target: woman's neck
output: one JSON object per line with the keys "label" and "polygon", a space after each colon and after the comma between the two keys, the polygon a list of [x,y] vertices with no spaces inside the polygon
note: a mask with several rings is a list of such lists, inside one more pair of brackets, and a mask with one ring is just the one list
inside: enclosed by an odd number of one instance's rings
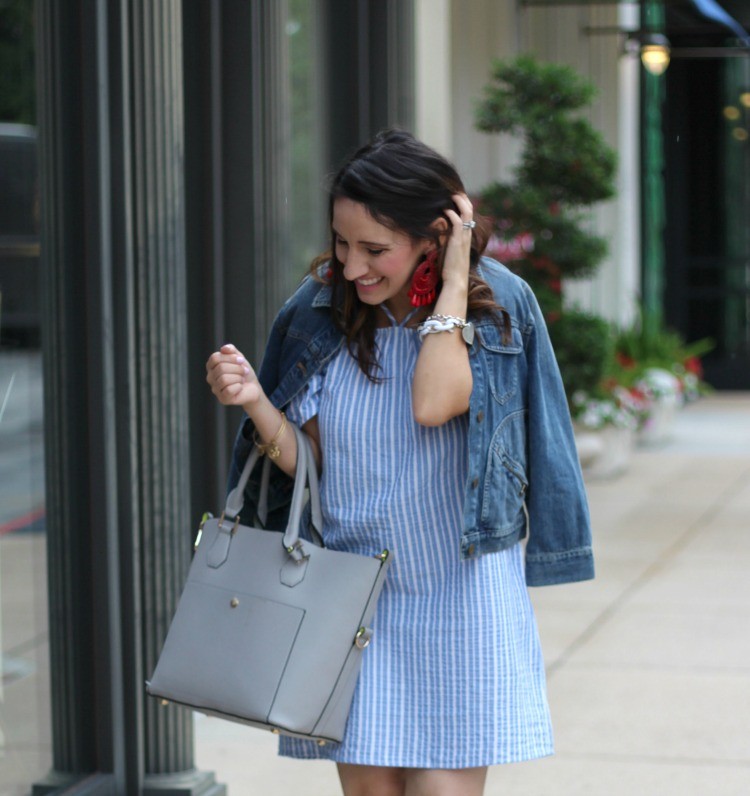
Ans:
{"label": "woman's neck", "polygon": [[378,306],[378,311],[376,314],[376,328],[384,328],[394,326],[394,321],[397,326],[401,326],[408,317],[406,327],[412,327],[418,325],[429,313],[429,307],[421,307],[415,310],[409,301],[404,307],[398,304],[394,307],[393,300],[389,300]]}

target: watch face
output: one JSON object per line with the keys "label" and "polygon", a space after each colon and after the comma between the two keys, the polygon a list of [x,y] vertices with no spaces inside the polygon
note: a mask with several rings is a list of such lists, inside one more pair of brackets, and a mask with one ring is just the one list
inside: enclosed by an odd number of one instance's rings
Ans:
{"label": "watch face", "polygon": [[462,336],[465,342],[468,346],[472,346],[474,339],[475,331],[473,323],[469,322],[465,324],[461,331]]}

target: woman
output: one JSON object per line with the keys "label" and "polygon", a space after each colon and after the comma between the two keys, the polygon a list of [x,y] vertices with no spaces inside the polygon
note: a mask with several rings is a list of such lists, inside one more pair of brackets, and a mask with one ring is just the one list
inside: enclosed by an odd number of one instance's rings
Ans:
{"label": "woman", "polygon": [[[550,755],[553,749],[542,656],[526,587],[593,578],[589,516],[563,389],[542,316],[529,287],[501,265],[481,255],[487,238],[452,164],[405,132],[387,131],[353,155],[334,178],[330,191],[331,251],[313,263],[310,275],[278,313],[258,375],[235,347],[227,344],[207,360],[208,382],[223,405],[241,405],[247,414],[235,447],[232,483],[253,443],[275,460],[270,525],[282,529],[297,449],[286,415],[310,436],[320,470],[326,546],[370,555],[389,547],[394,559],[377,610],[374,639],[365,656],[343,743],[323,746],[304,740],[281,738],[282,755],[336,760],[345,796],[481,796],[488,766]],[[252,514],[256,486],[245,498]]]}

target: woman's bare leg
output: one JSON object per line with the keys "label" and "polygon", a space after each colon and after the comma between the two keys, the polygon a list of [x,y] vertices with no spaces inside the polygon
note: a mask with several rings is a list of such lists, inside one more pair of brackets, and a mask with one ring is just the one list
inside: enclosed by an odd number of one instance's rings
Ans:
{"label": "woman's bare leg", "polygon": [[345,796],[405,796],[405,774],[404,769],[375,766],[344,764],[337,764],[338,771],[343,790]]}
{"label": "woman's bare leg", "polygon": [[406,787],[403,796],[483,796],[487,773],[487,767],[451,770],[433,769],[407,769],[405,774],[406,778]]}

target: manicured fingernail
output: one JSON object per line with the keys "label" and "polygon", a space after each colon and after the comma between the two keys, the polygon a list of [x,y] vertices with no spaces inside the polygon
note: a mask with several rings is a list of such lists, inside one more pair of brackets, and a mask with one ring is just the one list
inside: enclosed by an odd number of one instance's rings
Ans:
{"label": "manicured fingernail", "polygon": [[237,364],[242,364],[246,362],[245,358],[241,356],[238,356],[236,359]]}
{"label": "manicured fingernail", "polygon": [[245,375],[248,375],[250,373],[250,369],[248,367],[244,367],[243,369],[243,373],[244,371]]}

